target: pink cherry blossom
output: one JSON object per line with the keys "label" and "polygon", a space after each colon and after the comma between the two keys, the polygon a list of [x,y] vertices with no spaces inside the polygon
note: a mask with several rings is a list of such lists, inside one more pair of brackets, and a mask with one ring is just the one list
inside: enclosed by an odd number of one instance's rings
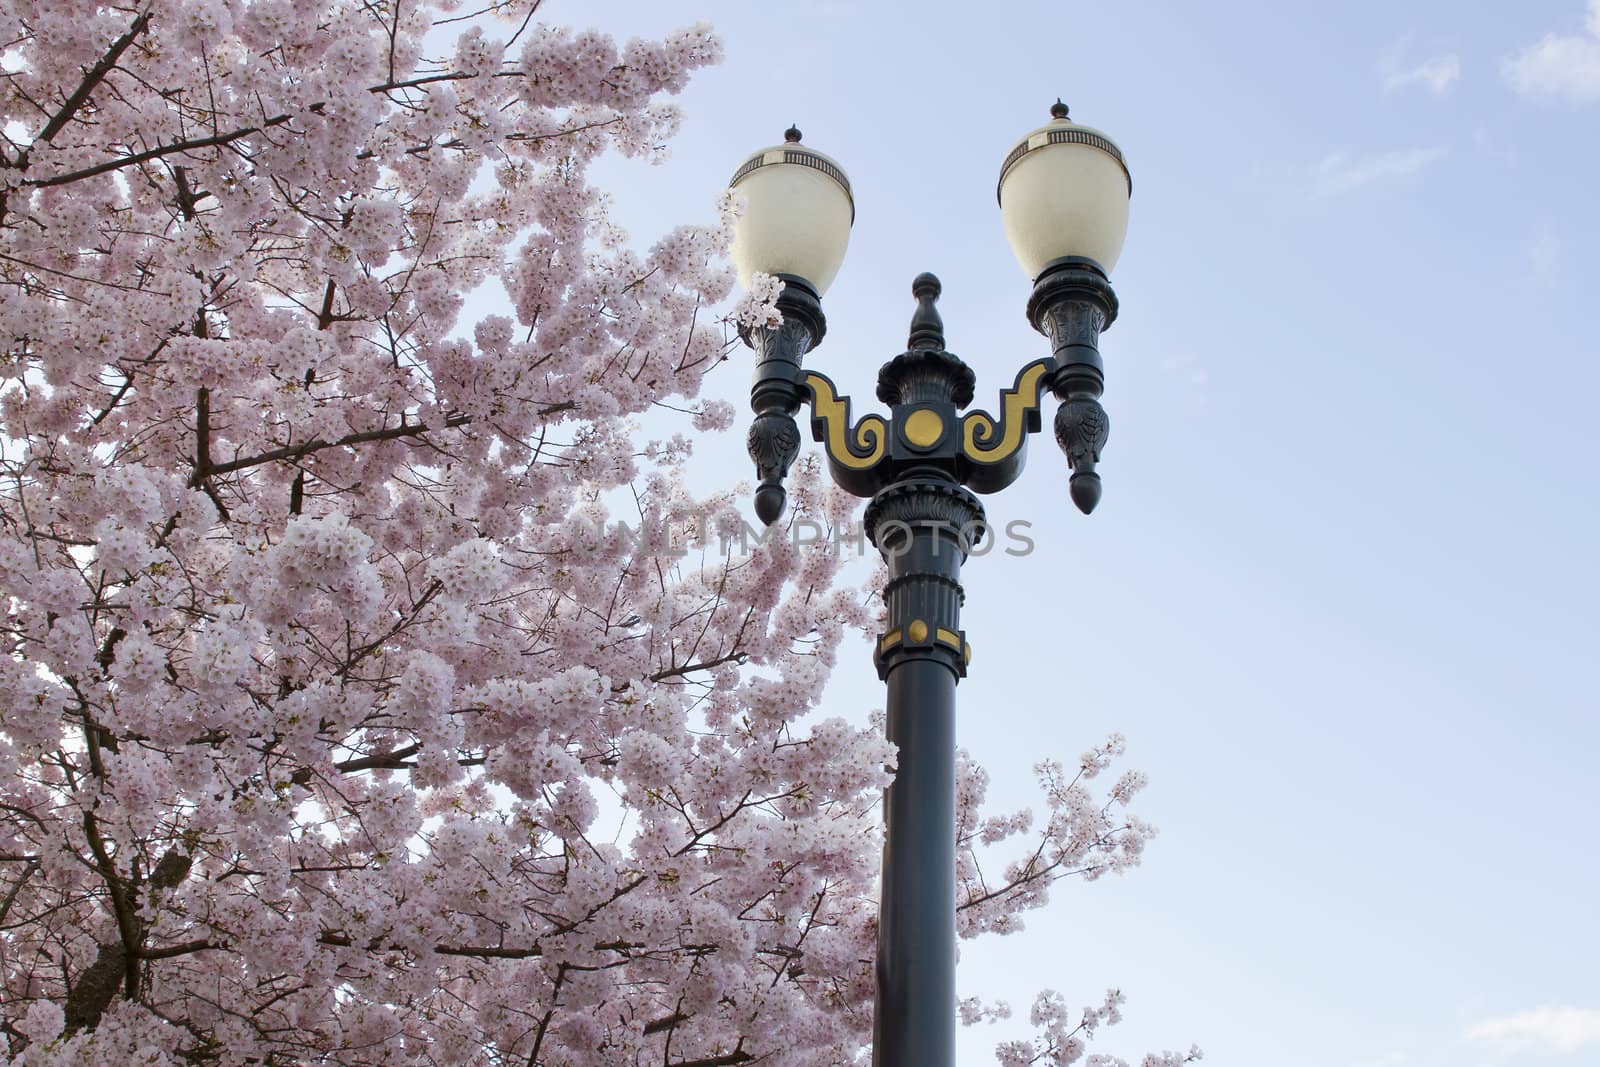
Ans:
{"label": "pink cherry blossom", "polygon": [[[777,536],[742,552],[737,494],[693,495],[678,475],[701,435],[733,426],[737,412],[698,394],[730,349],[728,244],[734,197],[640,253],[631,247],[587,173],[604,153],[657,157],[681,118],[667,99],[721,52],[706,26],[630,43],[544,24],[539,0],[505,0],[475,15],[453,1],[160,0],[145,6],[6,0],[5,139],[0,149],[0,574],[8,655],[0,658],[0,956],[7,1055],[21,1065],[188,1063],[804,1065],[861,1063],[870,1040],[880,796],[896,757],[880,731],[818,709],[831,665],[878,624],[869,597],[842,584],[834,534],[854,527],[857,503],[829,487],[814,456],[796,466],[791,520],[826,532],[819,542]],[[962,935],[1015,930],[1058,880],[1131,868],[1154,829],[1122,810],[1144,781],[1130,772],[1103,798],[1082,784],[1122,753],[1119,739],[1067,771],[1043,764],[1044,814],[983,815],[983,773],[962,765]],[[1050,999],[1030,1059],[1086,1038],[1114,1005],[1070,1027]],[[683,412],[682,430],[640,443],[631,419],[653,409]],[[771,321],[779,286],[764,279],[738,309],[744,323]],[[489,283],[508,294],[502,312],[466,322],[467,295]],[[979,851],[1014,847],[1007,862],[977,864]]]}

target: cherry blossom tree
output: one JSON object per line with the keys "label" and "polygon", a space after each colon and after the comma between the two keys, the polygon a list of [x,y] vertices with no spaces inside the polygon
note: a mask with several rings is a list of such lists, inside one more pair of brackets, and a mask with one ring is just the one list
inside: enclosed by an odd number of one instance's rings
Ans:
{"label": "cherry blossom tree", "polygon": [[[815,1065],[858,1062],[870,1037],[879,797],[895,758],[876,727],[812,713],[841,641],[875,622],[868,597],[838,581],[838,551],[773,536],[743,551],[735,495],[693,496],[678,475],[695,435],[728,427],[733,409],[697,399],[702,377],[726,357],[727,214],[633,251],[586,173],[600,154],[659,155],[679,118],[668,96],[720,51],[706,27],[628,44],[539,23],[539,0],[505,0],[473,12],[447,0],[164,0],[125,6],[74,0],[0,2],[0,337],[0,590],[6,595],[0,702],[0,936],[4,1040],[16,1063]],[[1005,932],[1061,878],[1134,864],[1150,828],[1119,813],[1140,782],[1129,776],[1099,799],[1083,783],[1114,756],[1117,743],[1084,757],[1076,779],[1045,765],[1045,822],[981,816],[982,772],[963,769],[963,933]],[[1063,1062],[1076,1037],[1048,996],[1034,1012],[1042,1036],[1009,1049],[1007,1062]],[[800,470],[793,515],[847,525],[853,504]],[[460,321],[466,294],[499,284],[512,314]],[[683,419],[682,433],[642,441],[638,417],[653,410]],[[1020,859],[987,881],[978,854],[1020,841]]]}

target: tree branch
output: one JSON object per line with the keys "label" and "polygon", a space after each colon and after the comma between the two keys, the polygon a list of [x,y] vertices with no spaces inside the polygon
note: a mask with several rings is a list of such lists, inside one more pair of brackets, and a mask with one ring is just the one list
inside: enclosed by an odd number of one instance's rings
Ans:
{"label": "tree branch", "polygon": [[[42,179],[29,179],[22,184],[41,188],[63,185],[175,153],[210,147],[218,147],[263,131],[292,122],[296,115],[282,114],[265,120],[259,124],[208,137],[182,140],[122,156],[78,170]],[[325,105],[319,102],[309,106],[306,110],[320,115]]]}
{"label": "tree branch", "polygon": [[105,55],[88,71],[77,89],[67,98],[62,107],[49,121],[37,137],[37,141],[52,142],[54,137],[62,130],[118,61],[137,36],[147,27],[150,21],[150,15],[148,11],[138,16],[124,35],[115,41]]}
{"label": "tree branch", "polygon": [[[286,446],[243,458],[210,465],[206,474],[225,474],[270,462],[286,459],[297,459],[328,448],[344,447],[368,442],[418,436],[430,432],[430,427],[422,423],[403,423],[398,427],[352,433],[331,442],[316,438],[298,445]],[[445,419],[444,428],[453,428],[468,424],[473,420],[468,415],[454,415]],[[198,473],[189,480],[191,488],[200,488]]]}

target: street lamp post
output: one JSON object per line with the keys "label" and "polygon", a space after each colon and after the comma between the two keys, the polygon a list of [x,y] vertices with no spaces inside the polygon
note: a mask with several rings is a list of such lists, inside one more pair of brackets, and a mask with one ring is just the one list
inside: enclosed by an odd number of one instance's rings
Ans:
{"label": "street lamp post", "polygon": [[755,153],[735,173],[732,184],[747,200],[736,228],[731,256],[746,287],[757,271],[781,278],[780,325],[746,331],[745,341],[757,354],[748,449],[757,469],[756,512],[765,524],[775,523],[785,508],[784,480],[802,445],[795,415],[808,402],[812,435],[823,443],[831,476],[846,491],[869,498],[864,531],[888,563],[887,630],[877,640],[874,659],[887,688],[887,736],[898,748],[898,771],[886,794],[874,1044],[875,1067],[953,1067],[955,1028],[955,690],[972,657],[960,620],[962,563],[986,532],[978,496],[1006,488],[1023,470],[1028,435],[1041,429],[1040,403],[1047,390],[1060,400],[1054,431],[1072,471],[1069,494],[1080,511],[1091,512],[1102,495],[1097,466],[1109,425],[1099,401],[1104,381],[1097,337],[1117,316],[1117,300],[1108,280],[1125,236],[1131,180],[1121,152],[1104,133],[1072,123],[1058,100],[1049,123],[1021,139],[1002,164],[998,196],[1012,250],[1035,285],[1027,305],[1028,320],[1051,342],[1052,354],[1022,367],[995,414],[961,411],[974,399],[975,373],[945,346],[937,277],[924,273],[913,281],[914,311],[907,348],[880,368],[877,395],[891,413],[851,418],[851,405],[827,377],[802,365],[826,331],[820,300],[842,262],[855,209],[848,179],[837,162],[801,143],[800,130],[787,130],[784,144]]}

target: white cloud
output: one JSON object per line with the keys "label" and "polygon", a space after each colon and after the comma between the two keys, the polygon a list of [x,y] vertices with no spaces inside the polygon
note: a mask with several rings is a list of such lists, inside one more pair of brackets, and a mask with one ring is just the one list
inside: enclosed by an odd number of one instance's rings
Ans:
{"label": "white cloud", "polygon": [[1470,1039],[1491,1041],[1515,1048],[1542,1047],[1560,1052],[1572,1052],[1588,1045],[1600,1045],[1600,1010],[1545,1006],[1509,1016],[1488,1019],[1475,1024],[1467,1030],[1466,1035]]}
{"label": "white cloud", "polygon": [[1328,156],[1318,165],[1313,190],[1316,196],[1333,196],[1347,193],[1371,184],[1403,178],[1414,174],[1444,155],[1444,149],[1427,148],[1391,152],[1363,158],[1352,158],[1344,153],[1336,153]]}
{"label": "white cloud", "polygon": [[1436,96],[1444,94],[1460,77],[1460,61],[1454,54],[1430,59],[1414,67],[1393,71],[1387,75],[1384,85],[1385,92],[1391,93],[1414,85],[1423,87]]}
{"label": "white cloud", "polygon": [[1503,68],[1506,79],[1516,91],[1525,95],[1540,96],[1562,96],[1577,100],[1600,100],[1600,0],[1589,0],[1585,35],[1549,34],[1535,44],[1526,47],[1505,61]]}

